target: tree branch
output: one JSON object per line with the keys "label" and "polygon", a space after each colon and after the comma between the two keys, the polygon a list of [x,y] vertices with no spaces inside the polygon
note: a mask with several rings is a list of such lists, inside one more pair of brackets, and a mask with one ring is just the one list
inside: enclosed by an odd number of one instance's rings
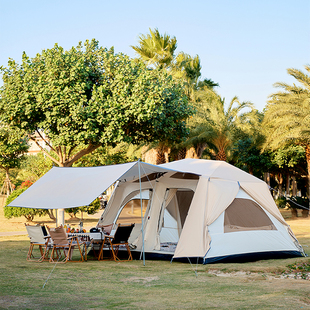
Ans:
{"label": "tree branch", "polygon": [[76,147],[76,145],[75,145],[71,147],[68,153],[68,156],[67,156],[69,159],[72,152]]}
{"label": "tree branch", "polygon": [[62,166],[64,163],[63,156],[61,146],[57,146],[56,148],[58,156],[59,156],[59,160],[60,160]]}
{"label": "tree branch", "polygon": [[96,145],[90,144],[86,148],[80,151],[74,155],[69,159],[64,162],[64,167],[68,167],[72,166],[73,162],[77,161],[79,159],[83,156],[92,152],[99,147],[100,147],[100,144]]}
{"label": "tree branch", "polygon": [[30,136],[30,139],[34,141],[36,144],[41,150],[45,155],[58,165],[60,166],[62,165],[61,162],[58,161],[53,157],[38,143],[36,139]]}
{"label": "tree branch", "polygon": [[49,146],[47,147],[51,147],[49,148],[55,152],[56,152],[56,151],[47,140],[43,138],[43,137],[37,128],[36,131],[40,137],[45,143],[47,145]]}

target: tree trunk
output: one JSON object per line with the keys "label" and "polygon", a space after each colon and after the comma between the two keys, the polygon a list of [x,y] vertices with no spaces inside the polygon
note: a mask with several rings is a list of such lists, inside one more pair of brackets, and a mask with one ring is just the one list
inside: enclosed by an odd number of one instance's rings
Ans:
{"label": "tree trunk", "polygon": [[56,217],[53,212],[55,211],[52,209],[48,209],[47,212],[48,215],[51,220],[56,221]]}
{"label": "tree trunk", "polygon": [[268,185],[270,188],[270,173],[269,172],[265,172],[264,175],[264,180]]}
{"label": "tree trunk", "polygon": [[199,143],[196,147],[196,158],[199,159],[201,158],[204,150],[206,149],[207,145],[208,144],[202,143],[200,145]]}
{"label": "tree trunk", "polygon": [[169,149],[168,147],[164,145],[161,145],[156,148],[157,155],[156,153],[156,165],[163,164],[168,162],[168,155]]}
{"label": "tree trunk", "polygon": [[290,196],[290,176],[288,172],[286,175],[286,195],[287,197]]}
{"label": "tree trunk", "polygon": [[279,196],[282,197],[283,195],[283,178],[282,173],[279,173],[278,176],[278,188]]}
{"label": "tree trunk", "polygon": [[249,174],[253,175],[253,167],[252,166],[248,166],[249,172]]}
{"label": "tree trunk", "polygon": [[186,155],[185,159],[186,158],[196,158],[196,151],[194,147],[191,147],[191,148],[187,150]]}
{"label": "tree trunk", "polygon": [[182,148],[178,153],[177,158],[177,160],[185,159],[186,155],[186,150],[187,152],[186,148]]}
{"label": "tree trunk", "polygon": [[226,150],[220,149],[216,155],[216,160],[225,161],[227,160],[227,157],[225,151]]}
{"label": "tree trunk", "polygon": [[25,219],[26,217],[27,222],[32,222],[34,218],[34,215],[24,215]]}
{"label": "tree trunk", "polygon": [[9,177],[9,170],[8,168],[4,168],[6,176],[2,187],[1,190],[0,195],[4,195],[8,197],[13,191],[12,184]]}
{"label": "tree trunk", "polygon": [[297,196],[297,187],[296,176],[292,176],[292,196]]}
{"label": "tree trunk", "polygon": [[297,209],[293,208],[292,207],[291,212],[292,218],[294,218],[298,217],[298,214]]}
{"label": "tree trunk", "polygon": [[[308,216],[309,216],[310,204],[310,145],[307,145],[305,150],[306,152],[307,169],[308,174],[307,176],[308,182],[307,195],[309,200],[309,204],[308,208],[309,208],[308,212]],[[307,215],[305,214],[304,214],[305,216]]]}

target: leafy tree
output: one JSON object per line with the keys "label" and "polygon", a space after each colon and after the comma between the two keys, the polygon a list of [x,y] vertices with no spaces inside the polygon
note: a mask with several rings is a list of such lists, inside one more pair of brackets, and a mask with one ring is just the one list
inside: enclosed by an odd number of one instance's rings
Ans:
{"label": "leafy tree", "polygon": [[230,149],[239,131],[249,133],[253,132],[255,127],[258,122],[258,115],[252,103],[248,102],[240,102],[237,97],[234,97],[229,104],[227,109],[225,109],[225,100],[213,91],[206,89],[198,93],[197,99],[195,105],[197,111],[195,116],[188,122],[191,129],[189,137],[187,141],[187,145],[193,145],[198,149],[205,148],[207,145],[214,150],[216,159],[226,161],[229,149]]}
{"label": "leafy tree", "polygon": [[212,79],[205,79],[201,81],[198,81],[197,86],[197,90],[203,90],[206,86],[209,89],[213,90],[214,88],[219,86],[219,84],[214,82]]}
{"label": "leafy tree", "polygon": [[[175,51],[177,46],[177,41],[175,37],[171,38],[168,34],[161,35],[157,29],[153,30],[149,29],[150,33],[139,37],[139,45],[135,46],[131,46],[145,63],[152,68],[159,68],[166,69],[173,77],[177,81],[182,82],[186,94],[190,101],[194,101],[194,96],[195,90],[199,88],[198,85],[201,74],[201,66],[199,56],[197,55],[193,57],[181,51],[178,55],[175,55]],[[155,161],[156,164],[161,164],[166,162],[167,154],[169,151],[179,153],[183,152],[185,148],[183,144],[176,140],[169,143],[163,140],[156,144],[152,144],[155,148],[157,155]],[[205,79],[203,83],[211,88],[217,86],[217,84],[210,80]],[[203,87],[201,83],[199,87]]]}
{"label": "leafy tree", "polygon": [[24,180],[28,180],[32,182],[35,182],[52,168],[53,164],[52,160],[46,156],[43,152],[41,152],[36,155],[27,155],[23,160],[21,163],[19,172],[16,178],[19,180],[23,181]]}
{"label": "leafy tree", "polygon": [[139,146],[136,146],[125,143],[121,143],[114,148],[110,146],[104,147],[100,147],[92,153],[85,156],[76,162],[75,161],[74,166],[82,167],[95,166],[111,165],[124,163],[131,162],[138,160],[141,156],[141,152],[139,152]]}
{"label": "leafy tree", "polygon": [[235,160],[234,165],[244,170],[246,170],[251,174],[261,178],[263,177],[263,173],[273,168],[272,159],[270,152],[266,151],[262,153],[261,150],[260,144],[256,143],[252,137],[246,137],[248,138],[241,139],[235,142],[233,146],[233,156]]}
{"label": "leafy tree", "polygon": [[[183,52],[181,52],[175,55],[175,51],[177,47],[177,41],[175,37],[171,37],[167,34],[161,35],[157,28],[153,30],[149,28],[150,34],[139,36],[139,45],[135,46],[131,46],[145,63],[152,68],[166,69],[174,78],[183,82],[185,86],[186,95],[191,99],[194,97],[193,93],[198,86],[198,80],[201,75],[201,67],[199,55],[193,57]],[[204,81],[212,81],[207,79]]]}
{"label": "leafy tree", "polygon": [[80,212],[84,212],[88,214],[95,214],[100,208],[100,203],[99,198],[97,198],[88,206],[79,207],[73,208],[69,208],[65,209],[65,212],[69,214],[72,217],[70,218],[75,218],[77,213]]}
{"label": "leafy tree", "polygon": [[[85,41],[84,48],[81,42],[77,47],[66,51],[56,44],[52,49],[43,50],[41,54],[37,54],[35,58],[31,59],[24,53],[21,66],[13,60],[9,60],[8,68],[1,67],[3,75],[3,85],[0,92],[0,116],[3,121],[26,131],[48,157],[59,166],[70,166],[83,156],[90,153],[102,145],[115,145],[121,142],[136,143],[155,141],[172,141],[180,139],[187,134],[185,121],[191,112],[182,85],[174,81],[164,70],[149,70],[144,63],[122,54],[115,54],[112,48],[108,50],[99,46],[97,41]],[[51,149],[52,153],[44,149],[38,142],[33,133],[41,137]],[[48,136],[47,140],[42,134],[42,130]]]}
{"label": "leafy tree", "polygon": [[9,175],[9,171],[10,169],[19,167],[21,161],[24,153],[28,150],[29,146],[25,137],[22,133],[14,128],[8,126],[4,124],[0,124],[0,168],[5,171],[6,176],[3,187],[7,186],[6,190],[8,191],[5,194],[9,195],[12,191],[12,187]]}
{"label": "leafy tree", "polygon": [[175,56],[174,53],[177,47],[177,41],[175,37],[171,37],[167,34],[161,35],[157,28],[153,30],[149,29],[150,33],[146,35],[139,35],[139,46],[131,46],[140,56],[146,63],[160,69],[165,68],[169,68],[172,64]]}
{"label": "leafy tree", "polygon": [[291,168],[302,165],[303,160],[304,162],[305,155],[305,151],[303,147],[298,145],[290,145],[284,148],[280,148],[273,153],[273,162],[280,168]]}
{"label": "leafy tree", "polygon": [[[265,110],[264,126],[266,129],[266,139],[265,148],[276,149],[288,145],[297,145],[302,146],[305,150],[305,156],[307,164],[308,176],[308,195],[310,192],[310,123],[310,76],[300,70],[294,69],[287,69],[288,74],[295,78],[300,85],[291,85],[284,83],[277,83],[273,85],[281,89],[282,90],[271,95]],[[306,71],[310,73],[310,66],[305,66]]]}
{"label": "leafy tree", "polygon": [[181,52],[176,56],[174,65],[171,72],[174,77],[181,80],[185,82],[185,88],[186,94],[192,101],[194,97],[194,93],[198,86],[198,80],[201,75],[201,68],[200,59],[198,55],[193,57],[183,52]]}

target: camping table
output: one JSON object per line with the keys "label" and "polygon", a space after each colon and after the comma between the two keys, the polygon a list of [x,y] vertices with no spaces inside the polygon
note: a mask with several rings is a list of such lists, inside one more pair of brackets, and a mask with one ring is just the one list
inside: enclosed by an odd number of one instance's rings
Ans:
{"label": "camping table", "polygon": [[88,233],[73,233],[69,232],[71,233],[67,233],[68,237],[77,237],[78,241],[77,239],[78,243],[79,241],[83,242],[83,250],[82,248],[83,254],[85,261],[87,261],[87,250],[90,245],[91,241],[90,240],[90,234]]}
{"label": "camping table", "polygon": [[[103,260],[103,248],[106,241],[107,235],[106,235],[102,232],[98,232],[96,233],[90,233],[91,243],[95,257],[99,260]],[[99,245],[99,252],[97,256],[94,248],[94,245]]]}
{"label": "camping table", "polygon": [[[90,246],[92,247],[95,256],[98,260],[102,260],[103,258],[103,247],[106,239],[106,235],[102,232],[90,233],[92,232],[88,233],[68,233],[68,236],[73,236],[78,237],[78,239],[84,242],[83,253],[86,261],[87,259],[87,251]],[[96,255],[96,250],[94,249],[94,245],[98,245],[100,246],[98,255]]]}

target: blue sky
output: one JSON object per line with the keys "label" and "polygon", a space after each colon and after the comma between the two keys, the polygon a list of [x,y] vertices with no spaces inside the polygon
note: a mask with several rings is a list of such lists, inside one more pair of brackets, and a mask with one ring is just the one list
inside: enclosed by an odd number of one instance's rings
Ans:
{"label": "blue sky", "polygon": [[31,58],[43,49],[50,48],[56,43],[67,49],[86,39],[96,38],[102,46],[109,47],[114,46],[116,52],[122,52],[134,58],[135,54],[130,45],[137,45],[139,35],[148,33],[149,28],[158,28],[161,33],[166,33],[177,38],[178,44],[177,52],[182,51],[193,56],[199,54],[201,61],[203,78],[210,78],[221,85],[217,92],[229,102],[235,95],[242,101],[251,101],[260,110],[264,109],[268,95],[277,90],[272,85],[276,82],[295,83],[294,79],[285,72],[287,68],[303,69],[305,64],[310,64],[310,0],[232,0],[202,1],[164,0],[150,1],[120,0],[116,1],[94,0],[85,1],[79,0],[46,1],[42,0],[0,0],[0,65],[6,66],[9,57],[19,61],[24,50]]}

